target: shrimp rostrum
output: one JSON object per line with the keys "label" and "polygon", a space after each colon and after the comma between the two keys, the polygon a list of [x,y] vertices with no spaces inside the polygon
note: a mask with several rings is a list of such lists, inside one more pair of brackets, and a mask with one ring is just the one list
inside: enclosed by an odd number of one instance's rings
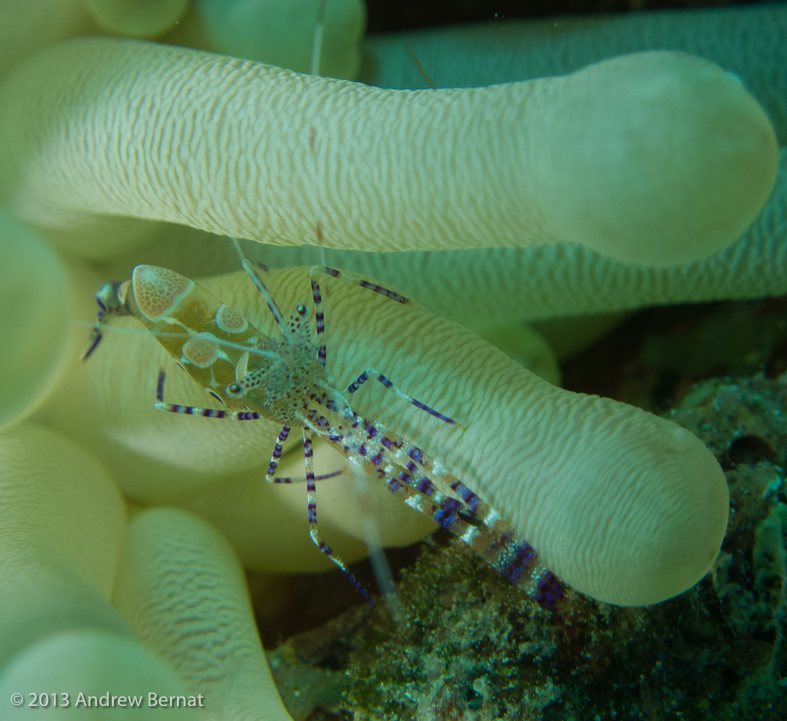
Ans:
{"label": "shrimp rostrum", "polygon": [[554,608],[563,596],[556,577],[541,565],[533,548],[487,504],[419,446],[370,417],[360,416],[350,401],[366,382],[378,383],[402,403],[410,404],[431,417],[433,423],[460,426],[458,422],[407,394],[381,371],[369,366],[345,389],[338,388],[328,371],[326,345],[322,340],[326,329],[320,280],[330,277],[387,297],[392,303],[409,304],[407,297],[342,271],[316,265],[309,270],[314,312],[300,301],[286,320],[253,263],[242,257],[244,268],[263,297],[278,329],[278,337],[268,337],[241,314],[195,282],[169,269],[146,265],[135,266],[129,281],[105,283],[95,296],[100,307],[84,359],[92,355],[101,340],[106,322],[115,315],[130,315],[141,321],[178,363],[222,408],[204,408],[170,403],[164,400],[165,372],[160,370],[154,407],[158,411],[240,421],[266,418],[282,425],[266,472],[266,482],[287,483],[294,479],[275,476],[284,443],[294,427],[302,432],[309,533],[314,544],[339,567],[364,599],[371,603],[370,595],[320,535],[317,523],[316,482],[312,456],[312,438],[314,434],[383,484],[408,505],[429,516],[468,545],[511,582],[521,587],[543,607]]}

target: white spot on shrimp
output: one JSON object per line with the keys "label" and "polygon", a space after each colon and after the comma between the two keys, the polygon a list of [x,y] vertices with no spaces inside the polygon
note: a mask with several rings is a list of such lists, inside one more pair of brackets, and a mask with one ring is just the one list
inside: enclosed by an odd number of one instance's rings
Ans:
{"label": "white spot on shrimp", "polygon": [[195,366],[202,368],[206,368],[211,366],[215,362],[219,355],[219,345],[217,340],[211,333],[200,333],[187,341],[182,347],[182,359]]}
{"label": "white spot on shrimp", "polygon": [[194,282],[172,270],[146,265],[139,265],[132,271],[131,287],[134,295],[134,299],[141,313],[148,319],[152,321],[158,320],[170,314],[183,298],[189,294],[194,286]]}
{"label": "white spot on shrimp", "polygon": [[229,333],[239,333],[245,331],[248,326],[246,319],[235,310],[229,306],[222,304],[216,313],[215,319],[219,328]]}

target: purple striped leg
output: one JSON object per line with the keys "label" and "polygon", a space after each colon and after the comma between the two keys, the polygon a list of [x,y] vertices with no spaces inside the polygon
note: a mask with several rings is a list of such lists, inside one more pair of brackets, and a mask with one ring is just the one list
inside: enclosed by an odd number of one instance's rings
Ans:
{"label": "purple striped leg", "polygon": [[[409,304],[410,300],[396,292],[374,283],[353,277],[333,268],[322,266],[311,266],[310,271],[310,278],[316,318],[317,336],[321,335],[325,330],[325,324],[324,313],[322,309],[322,296],[317,276],[323,274],[336,278],[350,284],[359,286],[380,294],[402,304]],[[318,357],[321,363],[325,366],[326,354],[326,346],[321,344],[318,351]]]}
{"label": "purple striped leg", "polygon": [[[389,439],[390,432],[378,424],[372,424],[362,418],[361,420],[366,426],[365,431],[370,438],[380,436],[380,443],[392,453],[398,462],[417,480],[422,477],[416,466],[420,466],[426,470],[435,473],[439,478],[443,473],[439,466],[420,447],[413,445],[405,445],[403,441]],[[447,484],[459,497],[473,515],[478,515],[479,509],[486,506],[477,495],[458,479],[451,477]],[[498,514],[490,509],[496,520]]]}
{"label": "purple striped leg", "polygon": [[383,438],[368,435],[368,424],[366,443],[350,432],[345,436],[330,436],[329,442],[352,461],[362,466],[362,460],[373,465],[388,491],[416,510],[433,518],[436,522],[470,547],[509,582],[522,588],[530,597],[547,610],[555,610],[564,595],[556,577],[541,564],[535,550],[488,506],[459,482],[455,484],[472,496],[472,512],[468,514],[464,501],[442,494],[424,474],[411,475],[396,468],[387,457],[391,450],[382,444]]}
{"label": "purple striped leg", "polygon": [[164,402],[163,398],[165,378],[165,371],[161,369],[158,376],[156,401],[153,407],[159,411],[191,415],[209,418],[240,420],[257,420],[262,417],[259,413],[252,411],[231,411],[197,407],[175,404],[171,404]]}
{"label": "purple striped leg", "polygon": [[311,433],[306,427],[302,429],[304,457],[306,472],[308,515],[309,534],[313,542],[323,554],[329,557],[334,564],[339,567],[356,590],[369,605],[375,607],[374,603],[366,590],[341,559],[319,536],[317,521],[316,488],[313,467],[313,459]]}
{"label": "purple striped leg", "polygon": [[[413,508],[431,517],[441,526],[463,541],[512,584],[519,586],[543,608],[554,612],[564,596],[560,583],[553,573],[542,565],[535,550],[488,504],[483,501],[462,482],[451,476],[443,480],[460,498],[456,499],[439,492],[433,482],[418,467],[434,472],[437,479],[444,474],[437,463],[416,446],[407,444],[399,439],[387,437],[385,428],[356,416],[352,428],[365,433],[365,441],[358,441],[353,434],[329,439],[350,445],[356,456],[361,456],[376,467],[388,490]],[[402,471],[390,464],[389,454]]]}
{"label": "purple striped leg", "polygon": [[[212,418],[236,420],[257,420],[261,418],[260,414],[250,411],[240,411],[236,412],[220,410],[200,408],[175,404],[168,404],[163,401],[163,394],[165,375],[163,369],[159,375],[157,393],[157,401],[154,406],[156,410]],[[276,441],[266,474],[265,480],[270,483],[285,484],[304,482],[305,478],[279,477],[273,477],[282,453],[282,445],[287,438],[291,428],[284,425]],[[343,472],[339,470],[331,473],[315,476],[315,481],[325,480],[339,475]]]}
{"label": "purple striped leg", "polygon": [[271,483],[282,482],[284,483],[291,482],[287,479],[280,479],[274,478],[274,474],[277,468],[282,452],[282,445],[286,440],[290,431],[290,427],[285,425],[282,428],[275,443],[274,448],[265,477],[266,482]]}
{"label": "purple striped leg", "polygon": [[86,361],[93,353],[103,338],[103,329],[107,322],[107,318],[113,315],[128,315],[128,313],[121,304],[117,296],[118,290],[123,282],[107,282],[101,286],[95,297],[99,309],[97,313],[90,339],[87,347],[81,357],[81,361]]}
{"label": "purple striped leg", "polygon": [[[306,478],[296,477],[275,477],[272,482],[278,484],[292,484],[305,482]],[[337,477],[343,473],[341,469],[327,474],[315,475],[314,481],[320,481],[332,478]]]}
{"label": "purple striped leg", "polygon": [[396,395],[420,409],[447,423],[461,427],[456,421],[446,416],[431,408],[400,390],[391,380],[374,368],[367,368],[348,388],[348,392],[352,394],[359,389],[361,385],[367,381],[370,377],[374,377],[387,389],[393,391]]}
{"label": "purple striped leg", "polygon": [[[350,419],[354,428],[360,428],[365,434],[367,440],[379,445],[393,456],[396,463],[406,471],[410,479],[409,485],[420,493],[428,496],[432,491],[422,490],[419,485],[423,480],[428,488],[434,489],[433,482],[419,471],[418,466],[434,474],[439,479],[447,474],[438,464],[419,447],[408,443],[390,432],[381,423],[374,423],[355,414]],[[447,485],[455,491],[466,508],[465,515],[476,516],[482,500],[460,481],[451,475]]]}

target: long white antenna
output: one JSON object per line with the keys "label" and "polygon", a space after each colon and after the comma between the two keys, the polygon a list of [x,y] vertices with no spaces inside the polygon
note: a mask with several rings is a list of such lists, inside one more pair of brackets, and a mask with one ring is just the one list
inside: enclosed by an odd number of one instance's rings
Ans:
{"label": "long white antenna", "polygon": [[318,0],[318,12],[313,39],[313,45],[310,71],[312,75],[320,75],[320,65],[323,37],[325,12],[326,0]]}
{"label": "long white antenna", "polygon": [[351,472],[354,479],[356,492],[360,506],[364,538],[369,552],[369,558],[379,587],[386,605],[397,628],[403,629],[406,618],[405,612],[391,573],[390,567],[387,561],[376,521],[372,511],[372,503],[367,482],[368,476],[353,466]]}
{"label": "long white antenna", "polygon": [[[324,27],[326,4],[326,0],[318,0],[318,10],[315,28],[313,38],[313,42],[311,62],[311,75],[320,75],[321,56],[324,32]],[[327,258],[324,246],[322,243],[321,235],[318,231],[320,242],[320,263],[323,267],[327,265]]]}

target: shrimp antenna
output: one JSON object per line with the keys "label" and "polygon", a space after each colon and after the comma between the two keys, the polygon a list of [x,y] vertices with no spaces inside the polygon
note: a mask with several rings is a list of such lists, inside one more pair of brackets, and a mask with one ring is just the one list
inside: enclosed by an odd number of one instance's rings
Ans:
{"label": "shrimp antenna", "polygon": [[324,30],[325,12],[326,4],[325,0],[319,0],[318,7],[318,12],[313,39],[312,55],[310,73],[313,75],[320,75],[320,64],[322,48]]}
{"label": "shrimp antenna", "polygon": [[282,333],[285,325],[282,313],[279,308],[256,269],[245,255],[237,238],[231,237],[231,239],[244,269],[251,279],[263,297],[280,331]]}
{"label": "shrimp antenna", "polygon": [[360,473],[357,467],[352,467],[352,474],[355,484],[355,488],[361,510],[363,534],[369,553],[369,559],[386,606],[397,628],[403,629],[406,617],[405,611],[392,576],[390,566],[387,560],[380,536],[379,529],[372,510],[371,496],[368,487],[365,474]]}

